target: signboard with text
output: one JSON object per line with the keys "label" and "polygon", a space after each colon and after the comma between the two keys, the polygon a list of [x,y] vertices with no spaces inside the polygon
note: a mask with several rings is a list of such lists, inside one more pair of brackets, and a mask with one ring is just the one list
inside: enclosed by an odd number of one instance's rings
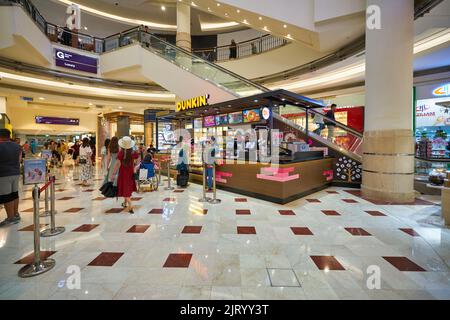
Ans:
{"label": "signboard with text", "polygon": [[92,57],[58,49],[55,49],[55,62],[56,66],[70,69],[78,71],[93,73],[97,74],[98,59]]}
{"label": "signboard with text", "polygon": [[38,124],[44,124],[63,125],[79,125],[79,119],[75,118],[68,118],[52,117],[40,116],[36,116],[34,121]]}
{"label": "signboard with text", "polygon": [[416,110],[416,127],[441,126],[450,126],[450,109],[439,105],[436,103],[442,102],[448,100],[448,98],[438,98],[434,99],[425,99],[417,101]]}

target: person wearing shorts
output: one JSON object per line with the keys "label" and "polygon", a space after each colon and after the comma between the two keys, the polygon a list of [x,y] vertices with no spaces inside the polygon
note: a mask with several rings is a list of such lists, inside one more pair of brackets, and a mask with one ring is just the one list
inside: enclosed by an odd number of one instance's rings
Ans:
{"label": "person wearing shorts", "polygon": [[21,157],[22,157],[20,145],[10,141],[11,132],[7,129],[0,129],[0,153],[3,157],[0,157],[0,204],[3,204],[7,214],[7,217],[4,221],[0,222],[0,227],[2,227],[17,223],[20,221],[20,217],[18,209],[19,201],[18,189],[19,183]]}

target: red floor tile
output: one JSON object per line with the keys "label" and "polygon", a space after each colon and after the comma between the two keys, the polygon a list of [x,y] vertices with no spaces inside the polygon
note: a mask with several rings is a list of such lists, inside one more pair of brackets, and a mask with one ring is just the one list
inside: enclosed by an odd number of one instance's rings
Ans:
{"label": "red floor tile", "polygon": [[334,256],[310,256],[313,261],[320,270],[345,270],[345,269],[338,261]]}
{"label": "red floor tile", "polygon": [[400,271],[427,271],[409,259],[405,257],[382,257]]}
{"label": "red floor tile", "polygon": [[74,199],[74,197],[63,197],[59,199],[56,200],[58,201],[69,200]]}
{"label": "red floor tile", "polygon": [[133,197],[132,196],[131,201],[139,201],[143,198],[141,197]]}
{"label": "red floor tile", "polygon": [[125,232],[129,233],[143,233],[151,226],[149,225],[134,225],[131,227]]}
{"label": "red floor tile", "polygon": [[236,211],[236,215],[250,215],[251,213],[251,211],[247,209],[237,209]]}
{"label": "red floor tile", "polygon": [[182,231],[182,233],[191,234],[199,234],[201,232],[202,228],[202,226],[185,226]]}
{"label": "red floor tile", "polygon": [[305,227],[291,227],[292,232],[296,235],[313,235],[312,231],[309,228]]}
{"label": "red floor tile", "polygon": [[[18,230],[19,231],[34,231],[34,224],[30,225]],[[49,225],[47,224],[40,224],[40,229],[41,229],[45,227]]]}
{"label": "red floor tile", "polygon": [[286,215],[291,216],[295,215],[295,212],[292,210],[278,210],[280,215]]}
{"label": "red floor tile", "polygon": [[72,232],[89,232],[97,227],[100,224],[84,224],[72,230]]}
{"label": "red floor tile", "polygon": [[333,210],[322,210],[323,213],[328,216],[340,216],[340,215],[337,211]]}
{"label": "red floor tile", "polygon": [[112,208],[106,211],[104,212],[107,213],[118,213],[122,212],[125,208]]}
{"label": "red floor tile", "polygon": [[121,257],[124,253],[122,252],[102,252],[102,253],[89,263],[88,266],[113,266]]}
{"label": "red floor tile", "polygon": [[352,227],[354,228],[345,228],[345,230],[354,236],[371,236],[371,234],[362,228],[356,228]]}
{"label": "red floor tile", "polygon": [[326,191],[327,193],[332,194],[340,194],[336,191]]}
{"label": "red floor tile", "polygon": [[93,189],[85,189],[87,190],[83,190],[83,192],[92,192],[95,190]]}
{"label": "red floor tile", "polygon": [[[28,255],[15,262],[15,264],[30,264],[34,262],[34,252],[33,252]],[[55,253],[57,252],[55,251],[42,251],[41,249],[40,254],[41,261],[46,259]]]}
{"label": "red floor tile", "polygon": [[168,268],[187,268],[189,267],[192,256],[192,254],[169,254],[169,255],[163,266],[163,267]]}
{"label": "red floor tile", "polygon": [[176,198],[168,197],[169,198],[164,198],[163,201],[166,202],[175,202],[176,200]]}
{"label": "red floor tile", "polygon": [[408,234],[414,237],[418,237],[420,236],[414,229],[410,228],[399,228],[399,230],[403,231],[403,232]]}
{"label": "red floor tile", "polygon": [[85,208],[71,208],[66,210],[63,212],[70,213],[75,213],[80,211],[84,209]]}
{"label": "red floor tile", "polygon": [[163,213],[163,209],[157,208],[155,208],[148,212],[148,214],[161,214]]}
{"label": "red floor tile", "polygon": [[186,190],[179,189],[177,189],[172,192],[176,193],[182,193]]}
{"label": "red floor tile", "polygon": [[97,197],[92,200],[94,201],[102,201],[108,199],[105,197]]}
{"label": "red floor tile", "polygon": [[364,211],[367,213],[372,216],[387,216],[379,211]]}
{"label": "red floor tile", "polygon": [[237,229],[237,234],[256,234],[256,230],[255,227],[242,226],[238,226]]}
{"label": "red floor tile", "polygon": [[347,203],[357,203],[359,202],[353,199],[343,199],[341,200]]}
{"label": "red floor tile", "polygon": [[312,203],[321,203],[321,201],[317,199],[306,199],[307,202]]}
{"label": "red floor tile", "polygon": [[245,198],[235,198],[235,200],[234,198],[235,202],[247,202],[247,199]]}
{"label": "red floor tile", "polygon": [[66,189],[58,189],[55,191],[60,192],[66,191]]}

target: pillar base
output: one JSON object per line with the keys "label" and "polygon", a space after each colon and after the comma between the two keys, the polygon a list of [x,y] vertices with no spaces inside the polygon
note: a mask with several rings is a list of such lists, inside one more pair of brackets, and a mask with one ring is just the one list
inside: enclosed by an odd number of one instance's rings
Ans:
{"label": "pillar base", "polygon": [[400,130],[380,130],[365,132],[363,144],[363,159],[362,196],[373,200],[384,201],[392,203],[413,203],[415,199],[414,182],[414,138],[411,130]]}

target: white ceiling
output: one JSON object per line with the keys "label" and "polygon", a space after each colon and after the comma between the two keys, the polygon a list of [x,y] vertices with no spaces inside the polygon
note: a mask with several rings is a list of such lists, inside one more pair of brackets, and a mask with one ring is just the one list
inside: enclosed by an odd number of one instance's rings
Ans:
{"label": "white ceiling", "polygon": [[[132,0],[97,0],[93,1],[87,0],[77,0],[76,3],[98,10],[108,13],[128,18],[149,21],[162,24],[176,25],[176,1]],[[115,20],[112,20],[82,11],[81,19],[83,27],[87,26],[88,30],[83,32],[100,37],[105,37],[125,30],[135,26]],[[35,5],[47,21],[60,25],[64,25],[65,21],[65,12],[67,5],[57,0],[31,0]],[[227,21],[210,14],[201,11],[191,7],[191,34],[196,35],[215,34],[219,32],[228,32],[247,28],[243,24],[233,27],[207,32],[202,32],[200,26],[200,22],[222,23]],[[166,11],[161,11],[161,5],[165,5]],[[171,31],[159,31],[163,34]]]}

